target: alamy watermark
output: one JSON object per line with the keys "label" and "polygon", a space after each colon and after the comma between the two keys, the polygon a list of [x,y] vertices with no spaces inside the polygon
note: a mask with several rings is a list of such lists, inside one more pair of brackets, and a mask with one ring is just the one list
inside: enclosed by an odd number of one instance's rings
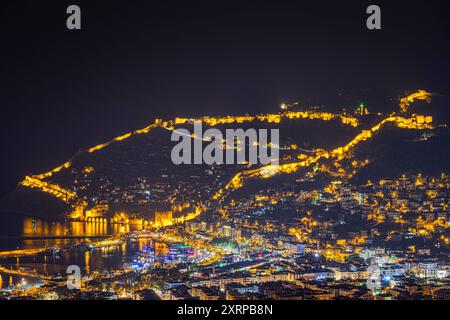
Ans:
{"label": "alamy watermark", "polygon": [[369,30],[380,30],[381,28],[381,10],[379,6],[377,5],[371,5],[367,8],[366,13],[371,15],[367,18],[366,25]]}
{"label": "alamy watermark", "polygon": [[179,142],[173,147],[171,154],[172,162],[177,165],[182,164],[257,164],[268,165],[270,164],[279,165],[279,129],[270,129],[270,142],[268,129],[226,129],[224,135],[219,129],[211,128],[203,132],[203,126],[201,121],[195,121],[193,134],[184,128],[176,129],[172,132],[171,141]]}
{"label": "alamy watermark", "polygon": [[[67,29],[72,30],[81,30],[81,8],[77,5],[71,5],[67,7],[66,12],[69,16],[67,17],[66,24]],[[381,30],[381,8],[377,5],[371,5],[367,7],[366,12],[369,16],[366,21],[366,27],[370,30]]]}
{"label": "alamy watermark", "polygon": [[81,287],[81,268],[77,265],[71,265],[67,268],[66,272],[68,276],[66,283],[68,289],[71,290],[76,289],[80,289]]}
{"label": "alamy watermark", "polygon": [[67,7],[66,12],[66,13],[70,15],[67,17],[66,23],[66,27],[70,30],[80,30],[81,28],[81,10],[79,6],[77,5],[71,5]]}

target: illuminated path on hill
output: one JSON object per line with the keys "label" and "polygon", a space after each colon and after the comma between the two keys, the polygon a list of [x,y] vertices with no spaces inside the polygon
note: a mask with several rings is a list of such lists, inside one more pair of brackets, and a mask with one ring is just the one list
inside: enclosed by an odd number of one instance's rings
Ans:
{"label": "illuminated path on hill", "polygon": [[218,191],[213,197],[214,201],[223,198],[225,191],[233,191],[243,186],[246,179],[253,178],[269,178],[277,174],[286,173],[293,173],[304,167],[308,167],[316,163],[323,158],[331,158],[340,161],[345,158],[347,153],[358,144],[371,138],[386,124],[391,123],[400,128],[421,130],[428,129],[433,129],[432,118],[428,116],[415,115],[410,118],[406,118],[398,116],[389,116],[368,130],[364,130],[344,146],[336,148],[328,152],[322,150],[317,154],[312,156],[308,156],[305,160],[289,163],[277,165],[268,165],[252,170],[245,170],[236,174],[225,187]]}
{"label": "illuminated path on hill", "polygon": [[[306,111],[286,111],[286,112],[274,114],[264,114],[253,116],[235,116],[213,117],[206,116],[201,118],[175,118],[174,120],[164,121],[161,119],[156,119],[154,123],[142,129],[131,132],[125,134],[114,138],[109,141],[87,149],[87,153],[93,153],[103,149],[116,142],[123,141],[133,136],[150,133],[154,129],[158,127],[164,128],[173,131],[176,125],[188,124],[197,121],[203,122],[211,126],[215,126],[223,124],[242,123],[254,121],[258,121],[272,123],[279,123],[284,119],[316,119],[325,121],[338,120],[343,124],[348,126],[357,127],[359,123],[358,119],[352,116],[324,112]],[[76,193],[57,185],[42,180],[49,178],[65,169],[69,169],[72,165],[72,159],[59,166],[45,173],[25,177],[20,184],[25,187],[36,189],[56,197],[64,202],[73,206],[76,204],[77,198]]]}
{"label": "illuminated path on hill", "polygon": [[[219,200],[223,198],[226,191],[236,190],[244,185],[244,180],[250,178],[268,178],[280,173],[292,173],[316,163],[322,158],[331,158],[337,161],[344,159],[349,151],[360,143],[369,139],[387,123],[392,123],[402,129],[432,129],[432,118],[428,116],[414,115],[408,118],[395,115],[391,115],[368,130],[364,130],[344,146],[328,151],[321,150],[312,156],[307,156],[301,161],[276,165],[269,165],[251,170],[245,170],[236,174],[228,183],[213,196],[213,200]],[[281,113],[250,116],[205,117],[194,119],[182,118],[166,121],[157,118],[154,123],[142,129],[124,134],[109,141],[87,149],[87,153],[93,153],[105,148],[113,143],[123,141],[135,135],[148,134],[155,128],[159,127],[175,131],[175,126],[200,121],[212,126],[224,124],[241,123],[255,121],[278,123],[286,119],[316,119],[325,121],[338,120],[343,124],[354,127],[359,127],[359,120],[353,116],[323,112],[309,111],[286,111]],[[63,170],[68,169],[72,166],[72,161],[69,161],[46,173],[31,176],[26,176],[20,184],[25,187],[37,189],[53,196],[74,207],[80,200],[74,192],[43,180]],[[400,100],[400,109],[405,112],[414,100],[429,100],[432,95],[424,90],[420,90]],[[198,207],[193,212],[173,222],[180,222],[192,219],[199,215],[203,210]]]}

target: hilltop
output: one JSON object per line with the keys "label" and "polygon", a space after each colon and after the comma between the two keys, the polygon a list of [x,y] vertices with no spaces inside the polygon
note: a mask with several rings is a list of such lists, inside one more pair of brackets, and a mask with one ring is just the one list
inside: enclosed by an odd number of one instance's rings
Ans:
{"label": "hilltop", "polygon": [[[49,206],[49,213],[69,214],[72,218],[115,216],[140,217],[153,220],[156,212],[172,212],[174,217],[182,220],[189,217],[194,217],[206,209],[214,209],[229,196],[239,198],[238,194],[263,192],[268,185],[275,185],[290,181],[306,188],[312,183],[317,187],[335,180],[356,183],[364,183],[370,179],[380,179],[405,173],[414,173],[420,169],[433,173],[450,171],[445,161],[432,161],[437,154],[440,159],[447,159],[448,150],[444,147],[449,141],[448,129],[442,126],[436,127],[430,115],[414,115],[408,108],[416,99],[429,101],[430,95],[425,91],[420,91],[400,101],[404,113],[385,115],[380,113],[372,114],[363,108],[354,113],[330,113],[316,108],[283,111],[277,114],[207,117],[196,119],[176,118],[172,120],[157,120],[145,128],[121,135],[107,142],[80,152],[69,161],[46,173],[26,177],[15,192],[1,201],[0,206],[10,211],[46,211],[38,204],[49,200],[31,201],[24,189],[40,190],[58,201]],[[182,128],[192,130],[194,120],[202,120],[205,130],[212,127],[220,130],[241,128],[269,129],[274,128],[280,129],[280,166],[262,166],[245,164],[233,165],[174,165],[169,157],[174,143],[170,138],[173,131]]]}

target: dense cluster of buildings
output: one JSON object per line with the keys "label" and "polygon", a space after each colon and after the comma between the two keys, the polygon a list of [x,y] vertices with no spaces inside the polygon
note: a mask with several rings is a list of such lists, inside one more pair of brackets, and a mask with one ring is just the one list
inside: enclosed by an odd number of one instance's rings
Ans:
{"label": "dense cluster of buildings", "polygon": [[114,272],[92,274],[79,291],[68,291],[61,286],[44,286],[34,291],[10,292],[9,296],[36,298],[56,294],[59,298],[76,299],[85,298],[108,299],[200,299],[204,300],[225,299],[383,299],[448,299],[450,290],[449,231],[449,218],[450,181],[449,176],[427,177],[420,175],[402,176],[396,179],[371,182],[361,186],[335,181],[320,189],[300,190],[290,187],[269,188],[263,193],[252,194],[238,202],[231,199],[217,208],[188,221],[171,225],[163,222],[172,219],[172,212],[158,212],[154,219],[162,220],[158,231],[144,231],[129,233],[124,236],[125,243],[140,242],[140,247],[127,266]]}

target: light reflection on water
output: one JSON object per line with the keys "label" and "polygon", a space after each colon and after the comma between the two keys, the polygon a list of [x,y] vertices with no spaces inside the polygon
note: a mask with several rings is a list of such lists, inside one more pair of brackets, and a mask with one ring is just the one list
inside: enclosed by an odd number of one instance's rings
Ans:
{"label": "light reflection on water", "polygon": [[[112,224],[105,222],[83,222],[55,221],[8,215],[7,217],[0,215],[0,251],[8,250],[38,248],[49,246],[67,247],[84,241],[89,242],[97,240],[88,238],[74,239],[39,239],[39,237],[78,236],[102,236],[138,230],[143,228],[139,226]],[[7,267],[20,267],[36,271],[40,274],[57,275],[64,275],[68,265],[78,265],[84,273],[107,270],[118,269],[122,267],[124,262],[130,259],[126,254],[133,255],[139,248],[139,244],[123,244],[122,246],[98,249],[90,252],[66,252],[59,256],[30,256],[0,260],[0,265]],[[22,282],[21,278],[0,273],[0,289]],[[32,237],[34,239],[26,239]]]}
{"label": "light reflection on water", "polygon": [[4,216],[0,214],[0,251],[19,249],[26,249],[49,246],[67,246],[82,241],[79,239],[38,239],[42,237],[85,236],[102,236],[123,233],[142,229],[142,227],[135,225],[127,225],[111,224],[105,221],[101,222],[83,222],[61,221],[55,221],[10,215]]}

